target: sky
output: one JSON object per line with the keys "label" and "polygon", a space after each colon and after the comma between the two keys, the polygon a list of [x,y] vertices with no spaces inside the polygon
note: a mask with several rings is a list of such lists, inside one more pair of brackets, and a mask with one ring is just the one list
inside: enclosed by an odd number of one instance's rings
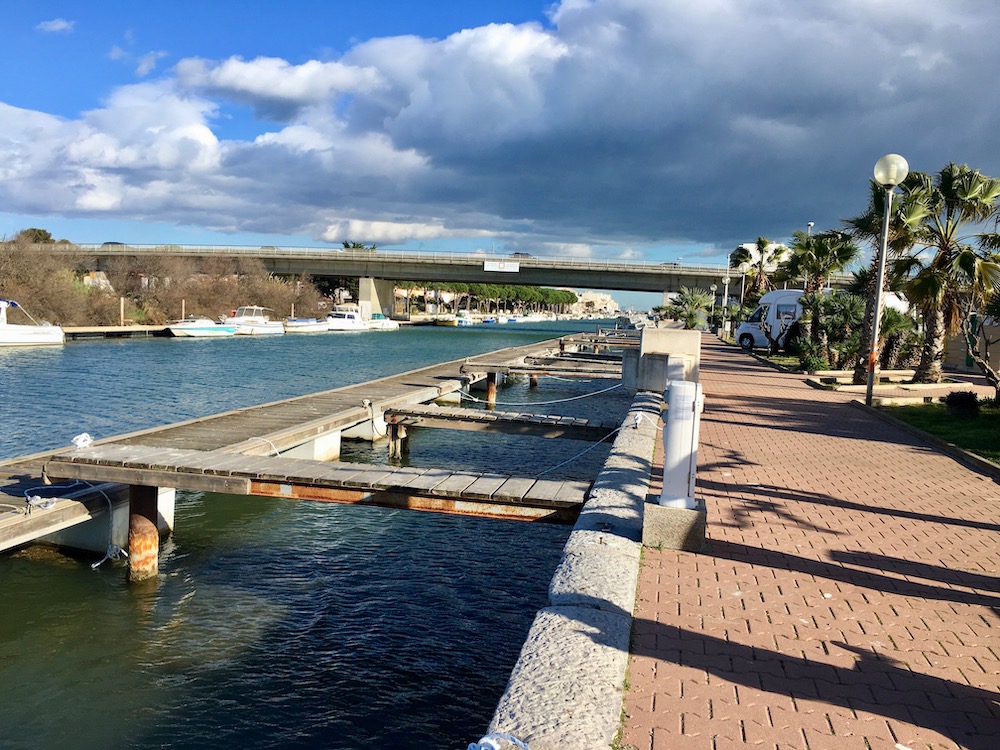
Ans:
{"label": "sky", "polygon": [[723,264],[734,247],[762,236],[781,243],[810,222],[821,232],[864,210],[874,163],[885,153],[903,154],[913,169],[932,173],[955,161],[1000,177],[1000,44],[1000,9],[994,0],[564,0],[555,3],[527,0],[212,0],[61,2],[0,0],[5,32],[0,51],[0,239],[32,226],[77,243],[338,246],[345,240],[404,250],[510,253]]}

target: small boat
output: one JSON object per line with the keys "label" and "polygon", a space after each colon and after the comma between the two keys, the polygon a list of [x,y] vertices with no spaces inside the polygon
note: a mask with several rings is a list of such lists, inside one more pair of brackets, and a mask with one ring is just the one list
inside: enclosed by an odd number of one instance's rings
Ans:
{"label": "small boat", "polygon": [[287,318],[284,322],[284,328],[286,333],[311,333],[326,332],[329,330],[327,321],[325,319],[309,318]]}
{"label": "small boat", "polygon": [[[38,323],[17,303],[11,300],[0,299],[0,346],[55,345],[63,344],[65,340],[65,334],[61,327],[52,325],[46,322]],[[8,308],[20,309],[32,324],[13,324],[8,322],[7,312]]]}
{"label": "small boat", "polygon": [[186,318],[168,323],[167,329],[173,337],[220,337],[234,335],[237,327],[233,324],[223,324],[204,316],[190,315]]}
{"label": "small boat", "polygon": [[368,323],[370,330],[397,330],[400,328],[400,324],[396,321],[388,318],[384,315],[380,313],[373,313]]}
{"label": "small boat", "polygon": [[328,331],[366,331],[370,330],[368,322],[363,319],[360,309],[357,305],[338,305],[328,314],[326,319]]}
{"label": "small boat", "polygon": [[254,305],[240,306],[223,320],[223,325],[235,325],[235,335],[283,335],[285,330],[281,321],[272,321],[266,313],[271,311],[269,309]]}

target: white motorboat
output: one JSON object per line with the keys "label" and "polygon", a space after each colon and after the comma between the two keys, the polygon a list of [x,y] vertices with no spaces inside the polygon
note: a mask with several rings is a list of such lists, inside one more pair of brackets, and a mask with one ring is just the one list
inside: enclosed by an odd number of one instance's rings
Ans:
{"label": "white motorboat", "polygon": [[183,319],[170,322],[166,328],[173,337],[219,337],[235,335],[236,329],[235,324],[223,324],[204,316],[191,315]]}
{"label": "white motorboat", "polygon": [[370,330],[397,330],[400,328],[400,324],[396,321],[388,318],[380,313],[373,313],[368,323]]}
{"label": "white motorboat", "polygon": [[367,322],[363,319],[360,308],[356,305],[337,305],[327,316],[327,326],[329,331],[367,331],[371,329]]}
{"label": "white motorboat", "polygon": [[309,333],[326,332],[329,330],[327,321],[325,319],[307,318],[287,318],[284,322],[285,333]]}
{"label": "white motorboat", "polygon": [[222,321],[224,325],[235,325],[235,335],[282,335],[285,331],[282,321],[272,321],[268,315],[269,309],[254,305],[240,306]]}
{"label": "white motorboat", "polygon": [[[65,340],[65,334],[61,327],[52,325],[45,322],[41,323],[36,322],[19,304],[11,300],[0,299],[0,346],[57,345],[63,344]],[[14,324],[8,322],[8,308],[20,309],[32,324]]]}

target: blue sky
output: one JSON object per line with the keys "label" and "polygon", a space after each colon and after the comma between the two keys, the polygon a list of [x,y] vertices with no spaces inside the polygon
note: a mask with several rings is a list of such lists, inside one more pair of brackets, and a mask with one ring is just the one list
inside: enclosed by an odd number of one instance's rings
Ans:
{"label": "blue sky", "polygon": [[1000,17],[994,0],[913,0],[893,4],[868,0],[565,0],[555,3],[509,0],[213,2],[4,2],[4,42],[0,47],[0,238],[34,225],[76,242],[257,244],[321,246],[349,239],[391,248],[466,251],[495,248],[509,252],[722,263],[735,245],[763,236],[782,242],[811,220],[819,232],[862,210],[873,165],[885,152],[901,153],[914,169],[933,172],[952,160],[1000,177],[1000,151],[995,147],[1000,108],[995,72],[1000,69]]}

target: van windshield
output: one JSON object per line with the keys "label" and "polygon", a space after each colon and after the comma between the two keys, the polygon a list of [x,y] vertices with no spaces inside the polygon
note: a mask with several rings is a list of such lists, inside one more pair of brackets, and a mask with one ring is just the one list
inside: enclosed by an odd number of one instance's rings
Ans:
{"label": "van windshield", "polygon": [[766,313],[768,306],[764,305],[765,306],[760,306],[748,317],[746,322],[751,323],[760,323],[763,319]]}

